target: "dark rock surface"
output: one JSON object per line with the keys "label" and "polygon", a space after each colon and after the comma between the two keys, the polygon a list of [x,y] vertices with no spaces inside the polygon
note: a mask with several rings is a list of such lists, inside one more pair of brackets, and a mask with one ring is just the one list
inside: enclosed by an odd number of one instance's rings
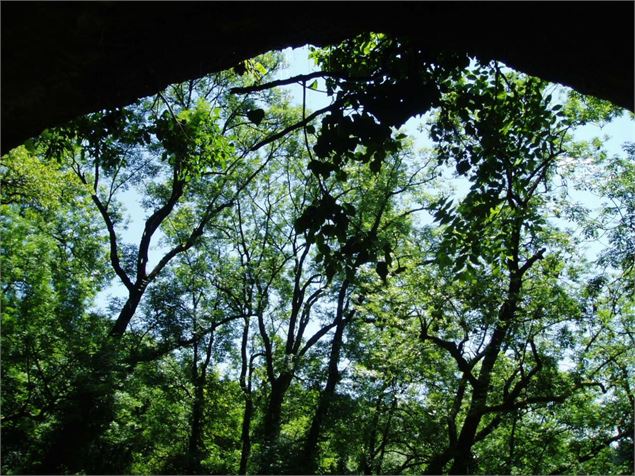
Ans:
{"label": "dark rock surface", "polygon": [[570,86],[584,93],[591,94],[632,110],[634,81],[633,2],[486,2],[230,2],[86,2],[74,3],[52,2],[3,2],[2,10],[2,150],[6,151],[48,127],[60,124],[79,115],[106,107],[120,106],[157,91],[168,84],[193,78],[231,67],[241,60],[274,49],[307,44],[325,45],[367,30],[409,35],[429,50],[447,49],[465,51],[484,60],[497,59],[521,71]]}

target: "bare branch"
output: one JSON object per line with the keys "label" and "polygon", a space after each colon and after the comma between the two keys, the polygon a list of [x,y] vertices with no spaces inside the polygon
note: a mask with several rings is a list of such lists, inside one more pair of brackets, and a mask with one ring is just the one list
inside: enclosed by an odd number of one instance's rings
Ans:
{"label": "bare branch", "polygon": [[286,128],[274,134],[252,146],[249,150],[255,151],[268,144],[275,141],[296,130],[308,124],[318,116],[335,109],[340,106],[340,102],[336,102],[328,106],[314,112],[301,121]]}
{"label": "bare branch", "polygon": [[538,252],[528,259],[527,260],[519,270],[519,275],[521,276],[537,261],[543,258],[543,256],[547,248],[543,248],[538,251]]}
{"label": "bare branch", "polygon": [[463,356],[454,342],[447,341],[427,333],[427,329],[423,328],[420,337],[424,341],[429,340],[439,347],[449,352],[456,362],[460,370],[461,370],[472,386],[477,386],[478,382],[472,373],[472,366]]}
{"label": "bare branch", "polygon": [[252,86],[236,88],[231,88],[229,93],[238,94],[247,94],[274,88],[276,87],[299,83],[302,83],[315,78],[325,77],[353,81],[367,81],[371,78],[352,78],[346,75],[339,73],[333,73],[319,71],[295,76],[292,77]]}
{"label": "bare branch", "polygon": [[118,248],[116,232],[114,228],[114,224],[106,208],[96,194],[92,194],[91,197],[98,209],[106,225],[109,234],[110,250],[110,259],[112,267],[115,272],[127,289],[131,291],[134,287],[129,277],[122,267],[120,262]]}

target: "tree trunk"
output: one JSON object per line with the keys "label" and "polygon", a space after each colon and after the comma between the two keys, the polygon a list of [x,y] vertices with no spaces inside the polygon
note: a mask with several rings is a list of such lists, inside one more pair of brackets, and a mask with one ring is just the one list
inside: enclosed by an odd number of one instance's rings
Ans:
{"label": "tree trunk", "polygon": [[472,465],[473,458],[472,453],[472,449],[473,441],[468,441],[464,444],[459,443],[454,453],[454,458],[453,463],[448,474],[459,475],[464,475],[471,474],[472,470],[473,470]]}
{"label": "tree trunk", "polygon": [[95,441],[112,421],[114,417],[112,406],[114,397],[114,385],[118,364],[115,350],[129,323],[134,315],[143,295],[143,290],[133,290],[130,294],[110,332],[110,336],[105,338],[100,350],[92,357],[90,365],[90,380],[83,377],[73,384],[73,393],[66,399],[58,425],[55,439],[44,455],[37,472],[46,473],[75,472],[101,472],[99,454],[93,454],[92,448]]}
{"label": "tree trunk", "polygon": [[110,335],[117,338],[123,336],[124,333],[130,321],[134,315],[143,295],[143,290],[136,290],[129,293],[129,296],[111,330]]}
{"label": "tree trunk", "polygon": [[239,474],[247,474],[247,470],[251,449],[251,441],[250,437],[252,414],[253,416],[253,401],[251,393],[252,387],[253,360],[256,356],[247,357],[249,334],[249,326],[250,320],[249,316],[244,316],[243,332],[241,346],[241,372],[239,381],[245,400],[245,407],[243,415],[241,438],[242,443],[240,464],[239,469]]}
{"label": "tree trunk", "polygon": [[72,392],[61,404],[61,410],[57,425],[51,435],[52,442],[33,472],[37,474],[51,474],[84,472],[89,474],[94,473],[113,471],[112,461],[105,461],[94,443],[103,433],[114,418],[114,397],[117,365],[109,342],[91,359],[90,371],[80,374],[72,384]]}
{"label": "tree trunk", "polygon": [[301,457],[297,465],[299,474],[315,474],[317,466],[317,447],[323,421],[328,411],[332,397],[334,393],[334,385],[331,391],[327,383],[327,387],[321,395],[309,430],[307,436],[304,449]]}
{"label": "tree trunk", "polygon": [[[510,271],[509,287],[505,301],[499,310],[498,324],[486,349],[482,365],[480,369],[477,381],[473,387],[471,400],[469,409],[456,444],[452,446],[443,454],[433,459],[425,471],[430,474],[441,473],[442,467],[452,458],[453,463],[450,469],[450,474],[468,474],[474,470],[472,450],[479,425],[481,421],[487,402],[490,387],[492,371],[499,355],[502,344],[507,335],[510,322],[515,318],[522,281],[516,264]],[[447,459],[443,455],[450,455]],[[518,262],[517,258],[514,262]]]}
{"label": "tree trunk", "polygon": [[377,433],[382,400],[382,395],[380,394],[377,399],[374,410],[373,418],[368,432],[367,449],[363,451],[361,463],[361,469],[364,475],[371,475],[373,471],[374,462],[376,455]]}
{"label": "tree trunk", "polygon": [[250,431],[252,415],[253,415],[253,402],[250,395],[245,398],[245,408],[243,417],[241,439],[242,444],[239,474],[243,475],[247,474],[247,467],[251,449]]}
{"label": "tree trunk", "polygon": [[423,474],[430,475],[438,475],[443,474],[443,470],[445,466],[452,458],[452,454],[450,450],[446,450],[446,451],[434,457],[428,464]]}
{"label": "tree trunk", "polygon": [[386,449],[388,444],[392,422],[393,415],[397,404],[397,399],[393,396],[393,400],[389,409],[388,413],[388,417],[383,430],[382,435],[382,439],[381,444],[379,450],[379,457],[377,462],[375,466],[375,474],[382,474],[383,470],[383,466],[385,455]]}
{"label": "tree trunk", "polygon": [[268,406],[264,417],[263,434],[263,455],[259,474],[270,474],[277,470],[278,458],[278,439],[280,432],[282,403],[287,390],[288,390],[292,377],[291,373],[286,372],[281,374],[273,381]]}
{"label": "tree trunk", "polygon": [[306,438],[304,450],[301,459],[298,463],[298,472],[302,474],[311,474],[316,473],[318,452],[318,443],[323,423],[329,411],[335,392],[336,387],[340,378],[338,367],[346,322],[343,318],[344,310],[344,300],[348,286],[348,282],[344,281],[339,291],[337,314],[336,313],[337,324],[331,347],[331,350],[329,358],[327,382],[324,389],[321,394],[319,400],[311,425]]}
{"label": "tree trunk", "polygon": [[472,447],[475,442],[475,437],[485,409],[490,388],[492,372],[499,355],[503,342],[506,338],[510,323],[516,315],[522,282],[522,275],[519,271],[518,264],[518,247],[520,232],[518,227],[513,235],[515,247],[513,251],[514,259],[508,264],[510,273],[508,289],[505,301],[499,309],[497,326],[487,347],[476,385],[474,386],[469,410],[456,445],[454,462],[450,470],[451,474],[466,474],[470,472],[473,460],[472,455]]}
{"label": "tree trunk", "polygon": [[205,401],[205,397],[204,392],[206,383],[207,373],[213,347],[214,334],[212,333],[209,338],[204,361],[200,366],[200,372],[198,366],[198,342],[195,342],[194,347],[193,365],[192,366],[194,389],[194,399],[192,403],[192,411],[189,442],[187,460],[187,468],[188,474],[202,474],[201,464],[202,458],[202,438],[203,412]]}
{"label": "tree trunk", "polygon": [[508,455],[507,466],[504,473],[512,474],[513,467],[515,456],[515,436],[517,424],[518,416],[518,411],[514,411],[512,417],[513,418],[512,423],[512,427],[509,442],[509,450]]}
{"label": "tree trunk", "polygon": [[190,434],[188,452],[188,466],[187,468],[188,474],[201,474],[201,451],[202,429],[202,421],[204,398],[204,382],[197,382],[195,389],[194,400],[192,406],[192,412]]}
{"label": "tree trunk", "polygon": [[454,462],[450,469],[450,474],[468,474],[473,461],[472,454],[472,448],[474,444],[477,431],[483,415],[490,389],[491,375],[494,365],[498,357],[502,343],[507,333],[507,321],[511,318],[505,309],[515,308],[515,305],[508,307],[508,301],[503,306],[501,322],[497,327],[494,332],[482,364],[477,383],[472,391],[472,397],[469,409],[453,452],[454,456]]}

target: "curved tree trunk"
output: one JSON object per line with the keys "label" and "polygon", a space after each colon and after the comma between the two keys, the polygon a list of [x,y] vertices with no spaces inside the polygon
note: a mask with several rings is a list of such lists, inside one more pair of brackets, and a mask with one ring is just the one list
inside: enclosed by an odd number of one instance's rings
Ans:
{"label": "curved tree trunk", "polygon": [[187,470],[188,474],[201,474],[201,462],[202,458],[201,451],[202,429],[202,422],[204,399],[204,389],[202,384],[197,382],[195,390],[194,400],[192,406],[192,412],[188,452],[188,465]]}
{"label": "curved tree trunk", "polygon": [[247,474],[247,467],[250,455],[251,449],[250,431],[253,412],[253,402],[250,394],[245,398],[245,406],[242,425],[241,440],[242,444],[239,471],[241,475]]}
{"label": "curved tree trunk", "polygon": [[251,439],[250,435],[251,429],[251,422],[253,414],[253,401],[251,392],[252,388],[253,360],[256,357],[252,355],[248,363],[247,351],[248,353],[249,325],[250,321],[249,317],[245,317],[244,322],[241,346],[241,364],[240,385],[244,395],[245,401],[241,434],[241,456],[239,468],[239,474],[243,475],[247,473],[248,464],[251,451]]}
{"label": "curved tree trunk", "polygon": [[338,304],[336,318],[337,324],[331,347],[328,366],[328,375],[326,385],[320,396],[319,401],[308,432],[300,461],[298,461],[298,472],[302,474],[313,474],[317,471],[318,445],[323,423],[327,416],[335,393],[336,386],[340,378],[338,367],[343,339],[343,335],[347,321],[344,318],[345,307],[344,302],[348,287],[348,281],[344,281],[340,289],[338,297]]}
{"label": "curved tree trunk", "polygon": [[270,474],[276,471],[278,451],[278,438],[280,433],[282,405],[286,392],[290,385],[292,378],[292,373],[286,372],[281,374],[272,382],[272,386],[268,404],[264,418],[263,431],[263,447],[262,460],[259,471],[260,474]]}
{"label": "curved tree trunk", "polygon": [[187,460],[187,468],[188,474],[198,474],[202,473],[201,463],[202,459],[202,443],[203,413],[205,402],[205,387],[207,380],[207,371],[211,358],[214,337],[213,332],[209,338],[204,361],[200,366],[200,371],[198,364],[198,343],[195,343],[195,349],[192,368],[195,390],[192,405],[192,411]]}
{"label": "curved tree trunk", "polygon": [[532,265],[535,261],[541,258],[544,250],[540,251],[531,258],[520,268],[519,263],[520,230],[523,224],[518,217],[512,235],[512,259],[508,261],[509,281],[505,299],[498,312],[498,322],[490,340],[486,347],[481,367],[477,378],[473,385],[472,394],[469,408],[456,443],[451,445],[444,453],[434,458],[426,469],[426,473],[433,474],[438,474],[442,472],[444,466],[451,460],[450,474],[468,474],[474,471],[472,449],[476,441],[477,432],[486,408],[493,370],[500,353],[503,342],[507,336],[510,324],[516,317],[523,280],[523,275]]}
{"label": "curved tree trunk", "polygon": [[43,455],[40,463],[33,468],[35,474],[51,474],[84,472],[91,473],[106,472],[113,462],[104,460],[94,444],[114,418],[114,403],[115,383],[117,379],[117,365],[111,343],[109,340],[91,360],[90,367],[92,371],[75,379],[71,384],[72,392],[61,404],[60,416],[54,432],[54,439]]}

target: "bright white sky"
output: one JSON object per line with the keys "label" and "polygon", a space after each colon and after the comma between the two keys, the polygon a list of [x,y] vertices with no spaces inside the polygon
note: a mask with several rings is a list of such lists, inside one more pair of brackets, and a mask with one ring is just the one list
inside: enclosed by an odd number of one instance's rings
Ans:
{"label": "bright white sky", "polygon": [[[622,117],[613,121],[602,129],[596,126],[590,125],[578,130],[575,135],[578,140],[589,140],[594,137],[606,136],[604,143],[609,155],[622,154],[622,143],[630,141],[635,143],[635,122],[631,116],[625,113]],[[145,212],[139,205],[139,194],[134,191],[129,191],[122,197],[131,218],[127,230],[120,230],[122,241],[127,242],[138,243],[142,234]],[[290,49],[283,50],[289,66],[278,74],[278,78],[284,78],[311,72],[317,70],[312,61],[308,56],[309,51],[308,47]],[[404,127],[406,132],[415,138],[415,144],[417,148],[428,147],[433,145],[425,133],[418,132],[417,128],[422,122],[422,118],[413,118],[407,122]],[[122,297],[126,296],[125,289],[118,280],[114,280],[112,285],[99,294],[96,301],[96,308],[104,310],[110,297]],[[316,110],[326,106],[330,103],[328,96],[324,93],[307,90],[307,110]],[[158,261],[161,250],[158,246],[159,236],[153,240],[153,245],[150,252],[149,267]],[[296,85],[285,88],[291,93],[293,101],[302,104],[302,89],[300,85]],[[588,195],[579,199],[585,200],[585,206],[593,208],[594,204],[588,202],[593,198]],[[318,84],[318,90],[324,90],[324,83],[320,80]]]}

